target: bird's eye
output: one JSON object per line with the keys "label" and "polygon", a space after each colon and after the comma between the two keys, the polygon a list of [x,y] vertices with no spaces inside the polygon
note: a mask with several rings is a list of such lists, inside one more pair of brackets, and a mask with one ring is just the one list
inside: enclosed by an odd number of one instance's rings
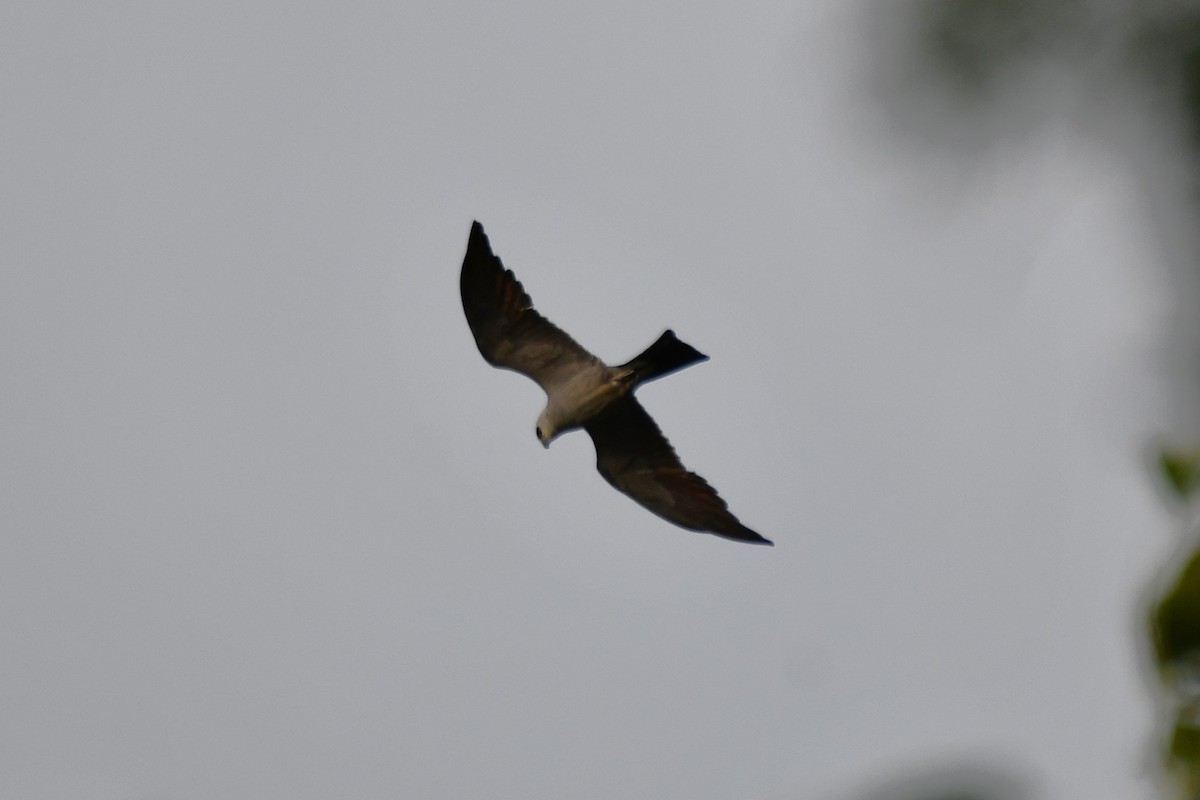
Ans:
{"label": "bird's eye", "polygon": [[542,431],[540,427],[536,427],[536,434],[539,440],[542,438]]}

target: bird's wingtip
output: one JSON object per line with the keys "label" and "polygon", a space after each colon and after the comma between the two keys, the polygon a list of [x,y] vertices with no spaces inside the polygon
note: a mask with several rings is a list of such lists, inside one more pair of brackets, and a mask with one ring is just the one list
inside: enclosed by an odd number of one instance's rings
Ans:
{"label": "bird's wingtip", "polygon": [[468,242],[468,250],[473,251],[491,254],[491,247],[488,239],[480,222],[473,221],[470,231]]}
{"label": "bird's wingtip", "polygon": [[762,536],[756,532],[744,526],[738,528],[730,531],[711,531],[718,536],[734,541],[755,545],[774,546],[774,542]]}

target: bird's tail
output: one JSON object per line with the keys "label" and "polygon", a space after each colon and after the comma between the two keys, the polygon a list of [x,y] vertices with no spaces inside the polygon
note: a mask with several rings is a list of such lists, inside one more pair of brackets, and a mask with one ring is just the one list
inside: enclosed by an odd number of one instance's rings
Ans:
{"label": "bird's tail", "polygon": [[635,376],[635,386],[661,377],[695,363],[707,360],[708,356],[701,353],[691,346],[678,339],[672,330],[666,330],[655,343],[622,367],[634,370]]}

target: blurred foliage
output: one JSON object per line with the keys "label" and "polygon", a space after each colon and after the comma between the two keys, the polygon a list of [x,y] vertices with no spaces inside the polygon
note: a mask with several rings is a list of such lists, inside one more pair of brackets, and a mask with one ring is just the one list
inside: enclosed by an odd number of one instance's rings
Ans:
{"label": "blurred foliage", "polygon": [[1164,759],[1169,772],[1175,778],[1181,797],[1194,799],[1200,797],[1200,549],[1192,554],[1175,580],[1156,604],[1150,610],[1149,626],[1151,631],[1156,659],[1163,686],[1171,701],[1174,711],[1169,734],[1164,749]]}
{"label": "blurred foliage", "polygon": [[1148,5],[1139,16],[1138,23],[1129,40],[1127,52],[1130,60],[1153,85],[1173,95],[1188,120],[1194,141],[1200,132],[1200,2],[1170,3],[1165,10],[1161,2]]}
{"label": "blurred foliage", "polygon": [[1200,452],[1192,451],[1178,451],[1164,450],[1160,456],[1160,465],[1163,474],[1169,485],[1181,499],[1187,499],[1195,490],[1200,480]]}
{"label": "blurred foliage", "polygon": [[[1078,59],[1085,70],[1100,64],[1141,81],[1143,88],[1165,99],[1163,125],[1185,122],[1195,156],[1200,155],[1200,0],[1146,0],[1124,3],[1107,0],[910,0],[908,7],[916,24],[915,56],[932,63],[934,81],[964,100],[985,101],[1001,74],[1028,78],[1033,72],[1012,70],[1020,62],[1052,57],[1061,60]],[[1172,779],[1172,793],[1181,798],[1200,800],[1200,550],[1193,547],[1180,561],[1182,566],[1148,610],[1147,627],[1158,671],[1158,682],[1166,707],[1162,753],[1165,771]],[[1163,450],[1157,465],[1188,514],[1200,487],[1200,450]],[[1200,254],[1193,254],[1193,268],[1200,268]],[[1092,87],[1108,86],[1103,78]]]}
{"label": "blurred foliage", "polygon": [[919,0],[917,9],[918,27],[922,40],[918,45],[941,69],[943,75],[959,83],[959,88],[980,93],[986,90],[1001,70],[1015,59],[1038,51],[1059,35],[1077,13],[1078,0]]}
{"label": "blurred foliage", "polygon": [[[1175,581],[1162,598],[1151,610],[1150,624],[1157,662],[1161,670],[1195,670],[1200,664],[1200,551],[1196,551],[1189,559]],[[1200,671],[1193,677],[1200,683]]]}
{"label": "blurred foliage", "polygon": [[1111,51],[1122,66],[1133,69],[1153,88],[1166,91],[1189,120],[1192,136],[1200,140],[1200,3],[1195,0],[1145,0],[1135,3],[1114,3],[1095,0],[913,0],[919,35],[917,49],[933,62],[942,80],[965,96],[985,97],[998,76],[1021,60],[1069,54],[1089,60],[1099,51]]}
{"label": "blurred foliage", "polygon": [[1184,760],[1195,760],[1200,754],[1200,727],[1197,727],[1197,722],[1189,718],[1177,719],[1170,748],[1171,754],[1174,758]]}
{"label": "blurred foliage", "polygon": [[1186,709],[1181,711],[1175,722],[1167,756],[1167,766],[1176,779],[1181,797],[1191,800],[1200,796],[1200,771],[1196,770],[1195,765],[1200,758],[1200,725],[1195,709]]}
{"label": "blurred foliage", "polygon": [[984,761],[973,760],[932,764],[914,768],[907,774],[891,775],[886,782],[857,796],[858,800],[1027,800],[1031,795],[1031,785],[1027,780],[1006,768]]}

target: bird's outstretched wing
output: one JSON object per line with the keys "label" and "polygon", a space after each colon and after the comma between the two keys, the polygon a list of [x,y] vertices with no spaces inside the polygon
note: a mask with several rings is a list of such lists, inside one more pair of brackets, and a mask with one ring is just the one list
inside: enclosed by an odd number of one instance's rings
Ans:
{"label": "bird's outstretched wing", "polygon": [[460,277],[460,290],[467,321],[483,358],[493,366],[515,370],[533,379],[548,393],[584,368],[600,362],[565,333],[534,310],[532,301],[510,269],[506,270],[498,257],[494,255],[480,222],[473,222]]}
{"label": "bird's outstretched wing", "polygon": [[584,426],[593,439],[597,454],[597,467],[602,476],[614,487],[657,515],[688,530],[712,533],[721,537],[751,543],[771,545],[770,541],[740,523],[714,489],[701,477],[685,468],[654,421],[635,398],[626,395]]}

